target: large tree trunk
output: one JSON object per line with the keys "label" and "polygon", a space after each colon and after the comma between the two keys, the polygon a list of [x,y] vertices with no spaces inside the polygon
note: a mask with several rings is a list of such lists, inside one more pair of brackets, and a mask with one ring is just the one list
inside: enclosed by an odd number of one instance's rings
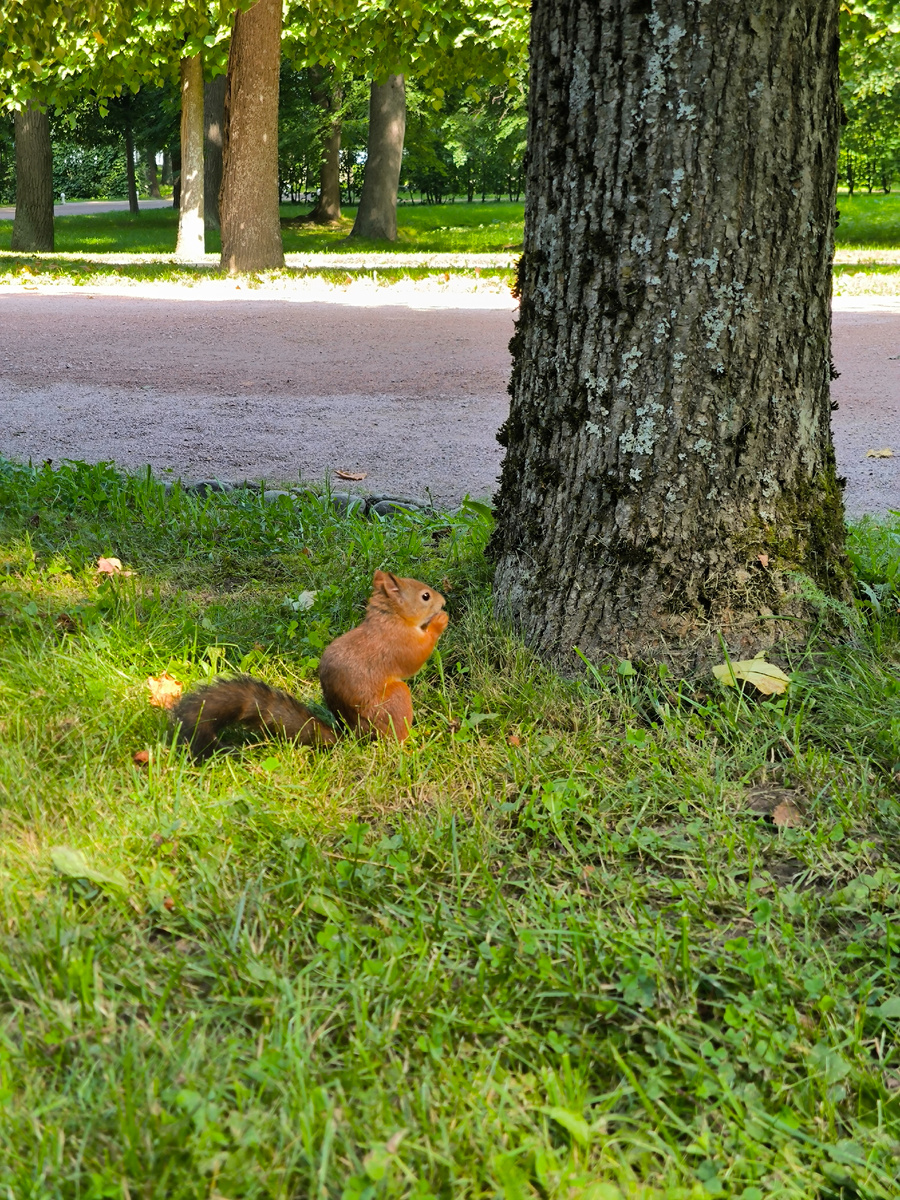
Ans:
{"label": "large tree trunk", "polygon": [[279,216],[278,119],[280,44],[282,13],[281,0],[258,0],[250,9],[236,13],[229,59],[225,107],[224,166],[220,208],[222,236],[221,267],[232,273],[261,271],[283,267],[284,259]]}
{"label": "large tree trunk", "polygon": [[830,594],[846,595],[842,498],[835,472],[829,417],[830,299],[838,126],[837,5],[833,0],[762,0],[740,15],[730,0],[656,0],[626,5],[613,0],[536,0],[533,7],[525,244],[520,271],[521,310],[513,347],[510,416],[499,437],[507,449],[497,501],[495,603],[543,656],[573,666],[575,647],[591,658],[670,659],[686,671],[721,657],[718,634],[740,659],[804,628],[789,619],[805,611],[788,573],[805,572]]}
{"label": "large tree trunk", "polygon": [[204,114],[205,136],[204,181],[205,224],[207,229],[220,229],[219,207],[219,195],[222,183],[223,161],[224,110],[227,79],[224,74],[205,84],[204,92]]}
{"label": "large tree trunk", "polygon": [[180,69],[181,97],[181,184],[176,255],[179,259],[196,260],[205,253],[204,200],[204,95],[202,63],[200,54],[181,60]]}
{"label": "large tree trunk", "polygon": [[312,98],[320,109],[325,120],[318,201],[313,209],[303,219],[305,223],[330,224],[340,221],[341,215],[340,163],[342,90],[339,85],[333,83],[332,74],[321,67],[311,68]]}
{"label": "large tree trunk", "polygon": [[135,162],[135,152],[133,132],[130,116],[126,116],[124,134],[125,139],[126,161],[127,194],[130,214],[139,214],[139,208],[136,181]]}
{"label": "large tree trunk", "polygon": [[30,102],[24,110],[16,111],[14,121],[15,139],[16,204],[10,249],[18,251],[52,251],[54,247],[54,221],[52,155],[50,136],[49,114]]}
{"label": "large tree trunk", "polygon": [[397,199],[406,123],[405,84],[403,75],[390,75],[384,84],[371,84],[367,154],[362,192],[351,236],[372,239],[397,240]]}

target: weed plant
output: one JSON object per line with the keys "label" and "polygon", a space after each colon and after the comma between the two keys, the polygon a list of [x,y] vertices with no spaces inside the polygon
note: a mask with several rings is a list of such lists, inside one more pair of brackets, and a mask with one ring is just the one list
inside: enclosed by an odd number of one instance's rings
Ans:
{"label": "weed plant", "polygon": [[[687,686],[639,677],[630,664],[597,664],[580,683],[553,675],[493,617],[484,552],[490,512],[470,503],[456,513],[365,520],[335,515],[326,497],[267,501],[250,489],[201,498],[101,464],[32,467],[0,460],[0,1194],[24,1198],[374,1197],[783,1198],[896,1197],[900,1156],[900,853],[896,774],[900,765],[896,527],[857,529],[850,546],[865,591],[858,606],[826,613],[831,640],[797,661],[788,696],[760,702],[704,679]],[[444,589],[452,622],[433,660],[413,683],[417,725],[404,747],[344,741],[330,753],[246,737],[201,766],[173,747],[164,714],[149,706],[145,679],[166,669],[190,686],[239,668],[314,699],[320,648],[361,616],[372,570],[383,565]],[[782,829],[758,811],[757,797],[791,797],[803,821]],[[103,578],[94,564],[112,554],[133,574]]]}

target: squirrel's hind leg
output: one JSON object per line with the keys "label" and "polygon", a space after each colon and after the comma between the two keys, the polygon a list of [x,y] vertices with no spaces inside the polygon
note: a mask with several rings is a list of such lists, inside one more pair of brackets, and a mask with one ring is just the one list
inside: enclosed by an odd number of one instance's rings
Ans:
{"label": "squirrel's hind leg", "polygon": [[411,694],[407,685],[399,680],[394,680],[386,686],[384,696],[380,702],[364,715],[364,722],[360,721],[360,733],[365,725],[367,731],[376,733],[381,737],[405,741],[411,729],[413,714]]}

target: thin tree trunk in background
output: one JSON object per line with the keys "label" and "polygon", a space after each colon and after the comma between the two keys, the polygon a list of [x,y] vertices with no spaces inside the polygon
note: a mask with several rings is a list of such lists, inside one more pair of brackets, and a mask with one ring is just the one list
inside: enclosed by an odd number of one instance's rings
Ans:
{"label": "thin tree trunk in background", "polygon": [[227,77],[222,74],[206,84],[204,90],[204,124],[205,128],[204,189],[205,223],[207,229],[220,229],[219,207],[219,196],[222,182],[223,158],[224,112]]}
{"label": "thin tree trunk in background", "polygon": [[280,49],[282,14],[281,0],[257,0],[256,4],[235,16],[229,60],[225,108],[224,163],[220,210],[222,237],[221,267],[232,273],[261,271],[283,267],[284,259],[279,216],[278,115]]}
{"label": "thin tree trunk in background", "polygon": [[341,214],[340,163],[342,89],[333,82],[332,73],[319,66],[310,70],[312,98],[325,117],[327,122],[323,143],[322,156],[319,173],[319,197],[313,210],[303,218],[305,223],[330,224],[340,220]]}
{"label": "thin tree trunk in background", "polygon": [[130,214],[139,214],[139,208],[136,181],[134,140],[131,119],[127,118],[125,124],[125,134],[127,190]]}
{"label": "thin tree trunk in background", "polygon": [[397,200],[406,122],[405,85],[403,75],[390,75],[384,84],[371,84],[367,152],[363,185],[355,222],[350,236],[371,239],[397,240]]}
{"label": "thin tree trunk in background", "polygon": [[180,210],[181,176],[181,151],[180,145],[173,149],[171,157],[172,184],[173,190],[172,199],[173,207]]}
{"label": "thin tree trunk in background", "polygon": [[727,0],[661,0],[624,6],[616,0],[535,0],[532,19],[526,224],[509,418],[499,436],[506,447],[492,545],[496,612],[510,616],[531,645],[547,659],[576,668],[575,646],[591,660],[667,660],[684,672],[721,660],[720,634],[734,659],[744,659],[782,639],[803,639],[807,612],[790,573],[805,572],[828,594],[847,596],[842,495],[835,473],[829,406],[830,303],[838,129],[838,6],[830,0],[759,0],[749,16]]}
{"label": "thin tree trunk in background", "polygon": [[170,185],[172,182],[172,158],[169,149],[165,148],[162,155],[161,180],[162,185]]}
{"label": "thin tree trunk in background", "polygon": [[15,112],[14,122],[15,138],[16,206],[12,232],[11,249],[26,251],[52,251],[54,247],[54,221],[52,155],[49,116],[46,112],[30,101],[24,110]]}
{"label": "thin tree trunk in background", "polygon": [[176,252],[178,258],[195,260],[205,253],[204,200],[204,90],[201,56],[181,59],[180,70],[181,96],[181,157],[182,161],[179,218]]}
{"label": "thin tree trunk in background", "polygon": [[154,199],[161,199],[160,184],[155,153],[152,149],[146,149],[146,173],[149,196]]}

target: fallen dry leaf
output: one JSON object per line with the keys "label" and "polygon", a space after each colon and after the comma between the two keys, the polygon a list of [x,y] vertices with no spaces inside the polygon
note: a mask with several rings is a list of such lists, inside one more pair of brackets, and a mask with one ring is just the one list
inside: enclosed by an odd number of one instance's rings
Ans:
{"label": "fallen dry leaf", "polygon": [[353,472],[342,470],[335,470],[335,476],[340,479],[347,481],[358,482],[364,480],[367,476],[367,472]]}
{"label": "fallen dry leaf", "polygon": [[782,694],[786,692],[791,679],[779,668],[760,657],[750,660],[728,663],[713,667],[713,674],[719,681],[727,686],[737,686],[739,681],[748,682],[765,695]]}
{"label": "fallen dry leaf", "polygon": [[779,805],[784,802],[793,803],[797,796],[797,789],[765,784],[751,789],[747,794],[747,807],[752,811],[769,817]]}
{"label": "fallen dry leaf", "polygon": [[884,448],[880,449],[867,451],[866,458],[889,458],[894,456],[894,451],[890,448]]}
{"label": "fallen dry leaf", "polygon": [[183,691],[183,684],[165,670],[159,677],[148,677],[146,682],[150,692],[150,705],[166,709],[172,709]]}
{"label": "fallen dry leaf", "polygon": [[758,560],[763,567],[768,567],[769,563],[769,559],[768,554],[762,553],[757,556]]}
{"label": "fallen dry leaf", "polygon": [[397,1151],[401,1142],[406,1135],[407,1129],[400,1129],[389,1138],[385,1145],[386,1151],[390,1154],[395,1154]]}
{"label": "fallen dry leaf", "polygon": [[166,896],[163,901],[163,907],[168,911],[172,911],[175,907],[175,903],[171,896]]}
{"label": "fallen dry leaf", "polygon": [[101,575],[111,576],[132,576],[135,572],[123,569],[121,562],[118,558],[111,557],[109,558],[100,558],[97,563],[96,572]]}
{"label": "fallen dry leaf", "polygon": [[133,758],[133,762],[137,765],[147,765],[150,760],[150,749],[144,749],[134,753]]}
{"label": "fallen dry leaf", "polygon": [[520,736],[513,734],[507,737],[507,741],[509,745],[517,747],[521,745],[522,740]]}
{"label": "fallen dry leaf", "polygon": [[752,812],[764,817],[769,822],[779,828],[796,828],[805,824],[801,805],[807,796],[803,788],[791,788],[769,785],[752,788],[747,794],[746,799],[747,808]]}
{"label": "fallen dry leaf", "polygon": [[776,806],[771,815],[775,825],[781,828],[793,828],[800,827],[803,823],[802,815],[799,809],[789,801],[785,800]]}

